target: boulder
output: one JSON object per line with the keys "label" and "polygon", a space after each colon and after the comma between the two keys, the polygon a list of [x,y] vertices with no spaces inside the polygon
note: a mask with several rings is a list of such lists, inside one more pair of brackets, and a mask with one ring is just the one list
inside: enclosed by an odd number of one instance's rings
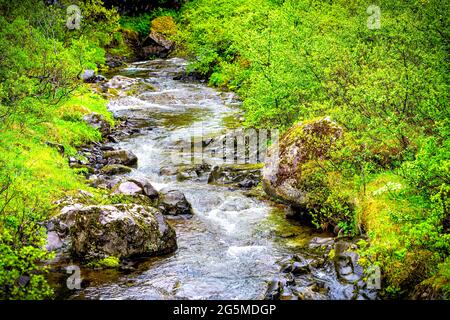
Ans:
{"label": "boulder", "polygon": [[142,47],[142,55],[146,57],[151,56],[156,56],[161,58],[165,58],[172,52],[175,47],[174,42],[168,39],[160,33],[152,31],[149,35],[144,41]]}
{"label": "boulder", "polygon": [[279,141],[278,146],[269,148],[268,155],[263,171],[263,188],[268,195],[284,202],[294,207],[303,208],[307,205],[309,192],[311,191],[310,175],[315,169],[321,167],[316,163],[330,159],[330,153],[336,146],[337,141],[343,136],[343,129],[328,118],[322,118],[305,123],[300,123],[295,125],[284,134]]}
{"label": "boulder", "polygon": [[95,77],[95,71],[90,69],[87,69],[83,71],[80,76],[81,80],[83,80],[83,82],[93,82],[93,81]]}
{"label": "boulder", "polygon": [[105,151],[103,155],[107,159],[109,164],[119,164],[127,166],[136,166],[138,161],[138,159],[136,155],[130,151],[124,150],[113,150],[111,151]]}
{"label": "boulder", "polygon": [[225,164],[227,165],[215,166],[211,172],[208,179],[208,183],[214,184],[227,185],[232,185],[243,188],[251,188],[259,184],[261,180],[261,164]]}
{"label": "boulder", "polygon": [[160,211],[151,207],[132,204],[116,204],[118,205],[88,206],[76,205],[63,208],[59,214],[50,220],[53,226],[53,230],[49,232],[50,245],[59,245],[58,241],[53,239],[56,233],[59,238],[65,239],[69,244],[69,251],[73,258],[83,261],[90,261],[113,257],[120,259],[141,256],[150,256],[168,253],[174,251],[177,247],[175,231],[165,220]]}
{"label": "boulder", "polygon": [[106,81],[106,78],[102,75],[96,75],[94,70],[89,69],[85,69],[80,75],[80,79],[81,78],[83,82],[88,83],[94,83]]}
{"label": "boulder", "polygon": [[169,37],[173,36],[177,33],[177,29],[176,24],[172,17],[168,16],[162,16],[152,20],[150,33],[147,38],[143,40],[142,47],[142,53],[144,57],[148,57],[150,55],[157,56],[161,58],[165,58],[174,50],[175,46],[175,42],[169,39]]}
{"label": "boulder", "polygon": [[158,198],[158,193],[147,179],[143,178],[130,178],[117,183],[114,187],[113,194],[137,195],[144,195],[150,198],[150,199],[154,199]]}
{"label": "boulder", "polygon": [[182,215],[192,215],[193,213],[192,206],[187,200],[185,196],[181,191],[170,188],[165,188],[159,191],[159,207],[163,213],[163,214],[175,216]]}
{"label": "boulder", "polygon": [[113,191],[113,194],[117,194],[132,195],[142,194],[142,188],[141,188],[136,184],[130,181],[125,181],[123,182],[122,182],[117,185],[116,186]]}
{"label": "boulder", "polygon": [[159,195],[155,188],[152,185],[149,180],[141,177],[133,177],[135,178],[131,178],[128,180],[139,186],[142,190],[144,195],[145,195],[152,199],[158,198]]}
{"label": "boulder", "polygon": [[89,125],[94,128],[99,130],[102,134],[103,136],[108,135],[111,131],[111,126],[109,122],[107,121],[103,115],[96,113],[91,113],[84,116],[83,117],[83,121],[84,121]]}

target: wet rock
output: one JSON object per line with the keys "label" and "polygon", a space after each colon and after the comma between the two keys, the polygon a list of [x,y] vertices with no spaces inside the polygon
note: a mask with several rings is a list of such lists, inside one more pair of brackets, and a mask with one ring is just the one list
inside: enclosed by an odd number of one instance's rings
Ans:
{"label": "wet rock", "polygon": [[54,251],[62,248],[63,247],[63,243],[60,237],[56,231],[50,231],[49,233],[48,231],[47,238],[46,249],[49,251]]}
{"label": "wet rock", "polygon": [[303,257],[299,255],[293,255],[292,257],[288,258],[281,270],[282,272],[291,274],[295,276],[305,274],[310,272],[311,271],[309,267],[309,261]]}
{"label": "wet rock", "polygon": [[114,194],[136,195],[144,195],[152,199],[158,198],[158,193],[147,179],[143,178],[130,178],[116,183],[112,188]]}
{"label": "wet rock", "polygon": [[123,258],[141,256],[149,256],[168,253],[173,251],[177,248],[175,231],[165,220],[161,212],[154,208],[131,204],[120,204],[105,206],[87,206],[77,205],[64,208],[59,215],[51,219],[59,232],[69,239],[71,253],[74,258],[84,261],[103,259],[108,257]]}
{"label": "wet rock", "polygon": [[310,242],[308,246],[312,249],[318,248],[327,249],[331,249],[331,248],[334,244],[334,238],[330,237],[324,238],[318,237],[314,237]]}
{"label": "wet rock", "polygon": [[80,75],[81,80],[86,83],[93,83],[102,82],[106,80],[106,78],[102,75],[96,75],[94,70],[90,69],[85,69]]}
{"label": "wet rock", "polygon": [[298,275],[307,273],[310,271],[309,268],[308,264],[302,263],[297,261],[293,263],[290,268],[290,272],[295,275]]}
{"label": "wet rock", "polygon": [[126,166],[117,164],[112,164],[114,165],[108,165],[104,166],[100,171],[102,171],[100,172],[106,175],[112,175],[123,174],[131,172],[132,170],[131,168]]}
{"label": "wet rock", "polygon": [[177,181],[193,180],[192,179],[198,178],[198,175],[194,172],[181,172],[176,175]]}
{"label": "wet rock", "polygon": [[177,168],[172,166],[168,167],[162,167],[160,170],[160,174],[166,176],[176,175],[178,172]]}
{"label": "wet rock", "polygon": [[93,174],[94,175],[89,176],[88,181],[89,181],[89,185],[96,188],[107,189],[108,187],[108,181],[105,177],[101,175],[97,175]]}
{"label": "wet rock", "polygon": [[314,161],[327,160],[330,156],[330,151],[334,149],[336,142],[343,136],[343,129],[337,125],[328,118],[323,118],[307,123],[302,123],[295,125],[282,136],[278,144],[278,148],[274,147],[269,148],[268,155],[263,171],[263,187],[267,194],[292,206],[299,208],[305,208],[309,199],[308,194],[311,190],[308,189],[308,180],[308,175],[304,173],[309,169],[308,165]]}
{"label": "wet rock", "polygon": [[111,151],[106,151],[104,152],[104,156],[108,161],[108,163],[113,164],[119,164],[127,166],[136,166],[138,161],[138,159],[136,155],[130,151],[124,150],[113,150]]}
{"label": "wet rock", "polygon": [[277,277],[276,277],[269,281],[267,290],[264,296],[264,300],[279,300],[284,288],[285,284],[285,282],[281,279]]}
{"label": "wet rock", "polygon": [[152,31],[147,38],[143,41],[142,48],[142,56],[147,58],[150,56],[156,56],[161,58],[165,58],[172,52],[175,47],[175,43],[164,36],[160,33]]}
{"label": "wet rock", "polygon": [[334,263],[337,275],[344,281],[348,283],[356,283],[362,278],[364,274],[364,270],[358,263],[359,258],[356,252],[350,250],[355,249],[351,243],[344,241],[340,241],[335,244],[334,249]]}
{"label": "wet rock", "polygon": [[181,72],[180,72],[173,77],[173,80],[181,81],[186,82],[204,82],[205,80],[205,76],[197,72],[189,72],[183,71]]}
{"label": "wet rock", "polygon": [[164,167],[160,169],[160,174],[167,176],[176,176],[177,181],[182,181],[191,180],[200,181],[207,178],[207,173],[209,174],[212,166],[206,163],[189,165],[172,166]]}
{"label": "wet rock", "polygon": [[113,194],[117,194],[132,195],[142,194],[142,188],[141,188],[136,184],[130,181],[125,181],[123,182],[118,184],[114,190],[113,189]]}
{"label": "wet rock", "polygon": [[94,82],[95,75],[95,71],[90,69],[86,69],[88,70],[84,70],[80,75],[81,80],[83,80],[83,82]]}
{"label": "wet rock", "polygon": [[296,288],[292,290],[298,298],[300,300],[323,300],[327,299],[326,288],[324,293],[319,291],[318,293],[316,284],[313,284],[313,285],[305,287],[294,287]]}
{"label": "wet rock", "polygon": [[256,186],[261,180],[261,165],[257,164],[244,164],[242,165],[227,165],[215,166],[210,174],[208,179],[208,183],[214,184],[227,185],[232,185],[243,188],[250,188]]}
{"label": "wet rock", "polygon": [[163,214],[176,216],[181,215],[192,215],[193,213],[192,206],[187,200],[184,194],[180,191],[170,188],[165,188],[159,191],[159,207],[163,213]]}
{"label": "wet rock", "polygon": [[104,136],[108,135],[111,131],[111,126],[109,122],[107,121],[103,115],[96,113],[90,113],[90,114],[83,116],[83,120],[88,124],[94,128],[99,130],[103,136]]}
{"label": "wet rock", "polygon": [[152,185],[149,180],[141,177],[133,177],[135,178],[131,178],[128,180],[139,186],[142,190],[144,195],[148,196],[149,198],[154,199],[158,198],[159,194],[156,190]]}

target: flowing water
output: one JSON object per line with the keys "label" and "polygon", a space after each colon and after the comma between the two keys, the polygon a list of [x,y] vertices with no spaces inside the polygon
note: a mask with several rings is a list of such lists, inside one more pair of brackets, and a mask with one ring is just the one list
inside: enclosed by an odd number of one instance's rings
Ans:
{"label": "flowing water", "polygon": [[[118,116],[125,116],[131,121],[138,122],[143,129],[140,134],[122,138],[113,147],[129,150],[136,154],[139,160],[138,168],[130,174],[148,178],[157,189],[170,186],[184,192],[194,211],[193,217],[189,219],[179,219],[170,221],[177,231],[178,249],[174,254],[142,260],[134,271],[111,276],[101,276],[101,271],[96,271],[96,280],[72,297],[91,299],[258,299],[263,297],[267,287],[266,281],[279,272],[278,260],[296,250],[280,237],[272,220],[277,217],[269,203],[246,196],[241,190],[208,184],[205,178],[178,182],[174,176],[160,175],[161,169],[173,167],[171,153],[178,145],[178,141],[190,139],[191,135],[201,129],[203,135],[219,134],[226,129],[226,120],[239,118],[239,104],[232,93],[220,92],[201,83],[192,83],[173,80],[174,76],[182,72],[186,65],[184,60],[176,58],[134,63],[119,71],[119,75],[139,80],[143,89],[131,95],[122,95],[111,100],[108,108]],[[296,235],[307,241],[316,235],[309,227],[296,226]],[[204,160],[214,163],[217,159],[211,157]]]}

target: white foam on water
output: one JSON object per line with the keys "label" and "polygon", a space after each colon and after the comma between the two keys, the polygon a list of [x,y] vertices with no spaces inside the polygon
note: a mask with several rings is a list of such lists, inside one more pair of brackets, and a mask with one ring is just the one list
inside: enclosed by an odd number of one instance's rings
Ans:
{"label": "white foam on water", "polygon": [[174,107],[166,104],[158,104],[145,101],[136,97],[124,97],[113,100],[108,103],[108,109],[112,111],[129,110],[142,110],[146,109],[165,110],[177,110]]}
{"label": "white foam on water", "polygon": [[248,246],[230,246],[227,251],[227,255],[233,258],[239,258],[244,257],[253,258],[253,257],[261,255],[263,252],[267,250],[267,247],[263,246],[255,245],[250,245]]}

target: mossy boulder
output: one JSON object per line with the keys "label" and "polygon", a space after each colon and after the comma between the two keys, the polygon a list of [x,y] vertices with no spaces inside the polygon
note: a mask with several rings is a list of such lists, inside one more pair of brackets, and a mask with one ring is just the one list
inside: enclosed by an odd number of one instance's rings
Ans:
{"label": "mossy boulder", "polygon": [[63,208],[60,214],[51,219],[55,227],[55,231],[69,246],[68,250],[74,259],[84,262],[97,262],[109,257],[120,259],[143,256],[151,256],[169,253],[177,249],[176,235],[174,229],[168,224],[160,211],[152,207],[133,204],[119,204],[115,205],[88,206],[76,205]]}
{"label": "mossy boulder", "polygon": [[336,169],[342,161],[342,155],[341,151],[345,146],[344,132],[342,128],[328,118],[321,118],[297,124],[288,130],[280,139],[278,145],[270,148],[263,171],[263,188],[268,195],[289,205],[298,212],[311,214],[315,225],[324,229],[336,227],[339,222],[348,220],[351,215],[352,205],[349,198],[351,188],[349,180],[344,177],[341,169]]}
{"label": "mossy boulder", "polygon": [[177,31],[177,27],[175,22],[172,17],[168,16],[162,16],[155,19],[151,22],[151,29],[149,34],[147,38],[143,41],[142,46],[143,56],[149,56],[151,55],[156,56],[163,58],[167,57],[175,48],[175,43],[171,39],[176,35]]}
{"label": "mossy boulder", "polygon": [[175,36],[177,33],[177,27],[176,23],[173,18],[174,17],[168,16],[161,16],[156,18],[151,21],[151,30],[149,31],[161,34],[168,37]]}

